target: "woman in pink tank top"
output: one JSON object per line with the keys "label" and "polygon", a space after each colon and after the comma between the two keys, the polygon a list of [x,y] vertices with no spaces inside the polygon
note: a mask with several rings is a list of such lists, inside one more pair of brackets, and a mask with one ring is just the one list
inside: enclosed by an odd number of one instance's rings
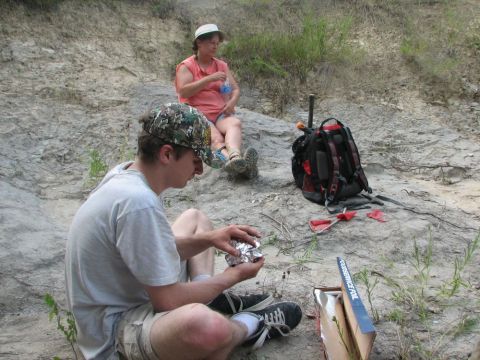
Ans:
{"label": "woman in pink tank top", "polygon": [[[225,170],[235,175],[240,175],[250,178],[256,177],[258,173],[257,164],[258,155],[255,149],[250,147],[242,154],[241,150],[242,140],[242,124],[239,118],[235,116],[235,107],[241,94],[237,83],[229,69],[227,63],[215,57],[219,44],[223,41],[224,35],[215,24],[207,24],[201,26],[196,30],[193,45],[194,55],[189,57],[177,65],[175,82],[177,94],[180,102],[184,102],[200,110],[211,123],[212,147]],[[226,83],[230,84],[231,92],[228,97],[221,93],[221,89]]]}

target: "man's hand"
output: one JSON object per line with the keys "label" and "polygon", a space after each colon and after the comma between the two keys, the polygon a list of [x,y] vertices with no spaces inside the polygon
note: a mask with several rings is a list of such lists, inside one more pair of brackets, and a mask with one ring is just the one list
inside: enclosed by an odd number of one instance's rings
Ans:
{"label": "man's hand", "polygon": [[239,264],[233,267],[228,267],[223,273],[232,273],[237,278],[239,282],[256,277],[259,271],[263,267],[265,260],[263,257],[254,263],[245,263]]}
{"label": "man's hand", "polygon": [[234,256],[239,256],[239,251],[232,246],[230,242],[234,240],[246,243],[256,247],[255,238],[261,238],[260,233],[252,227],[247,225],[229,225],[229,226],[208,232],[208,237],[213,247],[226,252]]}

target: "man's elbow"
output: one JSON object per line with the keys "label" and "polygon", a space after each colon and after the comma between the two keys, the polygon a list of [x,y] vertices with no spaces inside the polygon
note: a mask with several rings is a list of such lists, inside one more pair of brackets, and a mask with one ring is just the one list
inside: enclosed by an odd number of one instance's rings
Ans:
{"label": "man's elbow", "polygon": [[160,300],[151,299],[152,306],[155,311],[156,312],[160,312],[169,311],[177,308],[181,305],[174,301],[168,299],[164,299]]}
{"label": "man's elbow", "polygon": [[147,287],[147,292],[149,295],[150,301],[153,307],[156,312],[170,311],[182,305],[181,300],[178,296],[175,296],[175,292],[174,285],[169,285],[171,286],[167,286],[168,290],[162,287]]}

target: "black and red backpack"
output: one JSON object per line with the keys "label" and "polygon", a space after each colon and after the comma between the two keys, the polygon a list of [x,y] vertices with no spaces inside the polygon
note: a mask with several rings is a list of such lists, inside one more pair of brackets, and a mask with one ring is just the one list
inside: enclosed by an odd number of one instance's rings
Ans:
{"label": "black and red backpack", "polygon": [[360,162],[360,156],[352,135],[350,129],[337,119],[331,118],[324,120],[318,128],[312,128],[313,116],[313,97],[311,94],[310,99],[308,126],[296,126],[305,133],[297,138],[292,145],[293,154],[292,161],[292,171],[296,184],[302,191],[304,197],[313,202],[328,206],[358,194],[363,190],[372,193]]}

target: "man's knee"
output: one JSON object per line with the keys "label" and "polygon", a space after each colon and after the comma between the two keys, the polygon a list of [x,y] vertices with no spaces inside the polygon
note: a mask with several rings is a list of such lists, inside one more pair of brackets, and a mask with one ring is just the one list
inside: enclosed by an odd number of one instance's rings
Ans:
{"label": "man's knee", "polygon": [[191,219],[195,219],[198,215],[199,212],[202,212],[199,210],[194,208],[190,208],[186,210],[179,216],[184,217],[186,217]]}
{"label": "man's knee", "polygon": [[206,214],[201,211],[201,210],[194,208],[190,208],[183,212],[180,216],[187,218],[191,223],[195,223],[196,224],[208,222],[210,221]]}
{"label": "man's knee", "polygon": [[203,304],[190,304],[188,323],[186,327],[188,330],[185,335],[184,341],[193,347],[196,347],[205,351],[214,351],[225,346],[232,341],[233,331],[229,320],[217,312],[213,311]]}

